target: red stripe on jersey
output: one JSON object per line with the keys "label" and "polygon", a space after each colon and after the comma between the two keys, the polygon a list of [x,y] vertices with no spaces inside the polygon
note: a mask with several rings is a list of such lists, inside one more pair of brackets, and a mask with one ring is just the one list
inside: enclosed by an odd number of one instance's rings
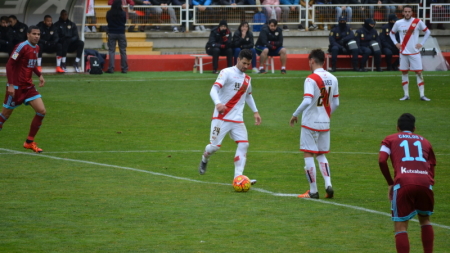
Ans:
{"label": "red stripe on jersey", "polygon": [[404,38],[401,47],[401,51],[399,52],[403,52],[403,51],[406,47],[406,46],[412,35],[414,30],[415,29],[417,25],[420,20],[421,19],[415,19],[413,20]]}
{"label": "red stripe on jersey", "polygon": [[339,97],[339,94],[335,95],[332,96],[334,97]]}
{"label": "red stripe on jersey", "polygon": [[312,97],[313,99],[314,95],[312,94],[304,94],[305,97]]}
{"label": "red stripe on jersey", "polygon": [[427,26],[424,30],[421,31],[425,32],[427,30],[428,30]]}
{"label": "red stripe on jersey", "polygon": [[223,85],[217,82],[215,82],[214,85],[216,85],[220,87],[221,89]]}
{"label": "red stripe on jersey", "polygon": [[245,94],[248,88],[250,80],[250,78],[249,76],[245,74],[244,81],[241,87],[240,88],[232,98],[225,104],[226,108],[227,108],[223,114],[219,114],[218,119],[223,119],[227,114],[227,113],[231,111],[238,102],[242,96],[243,95]]}
{"label": "red stripe on jersey", "polygon": [[323,105],[325,108],[325,110],[329,117],[331,117],[331,108],[329,102],[329,95],[325,87],[324,83],[322,79],[319,75],[312,73],[314,74],[309,75],[308,77],[314,80],[316,83],[318,87],[322,97],[323,101]]}
{"label": "red stripe on jersey", "polygon": [[417,85],[420,86],[424,85],[424,82],[422,82]]}

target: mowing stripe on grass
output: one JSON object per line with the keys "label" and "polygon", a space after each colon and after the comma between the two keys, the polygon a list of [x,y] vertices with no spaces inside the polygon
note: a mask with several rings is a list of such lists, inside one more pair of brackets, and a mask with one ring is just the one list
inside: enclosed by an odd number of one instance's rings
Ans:
{"label": "mowing stripe on grass", "polygon": [[[230,184],[221,183],[215,182],[203,181],[187,178],[175,176],[167,174],[149,171],[133,168],[101,163],[94,162],[75,159],[65,158],[33,153],[17,151],[8,149],[0,148],[2,150],[10,153],[11,154],[15,154],[35,156],[48,158],[58,160],[80,163],[89,164],[98,166],[114,168],[133,171],[145,173],[154,175],[161,176],[187,181],[200,183],[220,185],[229,186]],[[350,205],[342,204],[334,202],[326,201],[318,199],[304,199],[306,200],[319,202],[325,204],[329,204],[362,211],[381,215],[390,217],[392,214],[377,211],[361,207]],[[269,194],[274,196],[289,197],[297,197],[299,194],[294,194],[276,193],[266,190],[260,188],[252,187],[253,190],[263,193]],[[450,230],[450,226],[443,225],[432,223],[432,225]],[[412,221],[418,222],[418,219],[412,219]]]}

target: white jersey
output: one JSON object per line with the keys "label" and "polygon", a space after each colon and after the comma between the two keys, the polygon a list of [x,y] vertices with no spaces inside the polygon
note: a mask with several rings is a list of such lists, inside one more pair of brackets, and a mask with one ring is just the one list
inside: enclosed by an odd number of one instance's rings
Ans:
{"label": "white jersey", "polygon": [[311,102],[302,113],[302,127],[316,131],[329,131],[330,127],[331,107],[331,98],[335,97],[339,97],[338,82],[336,77],[322,68],[320,68],[315,70],[313,74],[309,75],[304,82],[304,97],[311,97],[312,101]]}
{"label": "white jersey", "polygon": [[[420,19],[416,25],[413,21],[417,18],[410,18],[409,20],[403,19],[396,21],[391,31],[391,33],[395,35],[395,33],[399,32],[400,38],[400,42],[398,42],[402,44],[402,49],[401,54],[408,55],[416,54],[421,53],[419,49],[415,48],[418,43],[419,45],[419,30],[424,32],[428,30],[427,26]],[[409,29],[411,25],[414,27],[412,34],[408,34]],[[407,39],[406,45],[403,44],[405,39]]]}
{"label": "white jersey", "polygon": [[[240,71],[237,67],[234,66],[223,69],[213,85],[219,87],[218,98],[219,101],[215,101],[215,97],[211,96],[215,104],[221,103],[226,105],[227,109],[224,114],[219,114],[216,107],[214,110],[213,119],[220,119],[226,121],[238,123],[243,123],[243,111],[246,100],[248,96],[251,96],[252,87],[251,86],[251,77]],[[256,106],[253,106],[252,110],[255,112],[257,111]],[[250,99],[253,101],[253,98]]]}

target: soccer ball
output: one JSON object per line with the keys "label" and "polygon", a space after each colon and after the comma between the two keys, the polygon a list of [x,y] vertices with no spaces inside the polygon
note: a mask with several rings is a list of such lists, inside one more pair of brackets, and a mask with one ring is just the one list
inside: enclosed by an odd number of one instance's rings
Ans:
{"label": "soccer ball", "polygon": [[250,179],[246,176],[245,175],[241,175],[236,177],[235,177],[233,181],[233,187],[235,191],[240,192],[245,192],[249,191],[251,187],[251,183]]}

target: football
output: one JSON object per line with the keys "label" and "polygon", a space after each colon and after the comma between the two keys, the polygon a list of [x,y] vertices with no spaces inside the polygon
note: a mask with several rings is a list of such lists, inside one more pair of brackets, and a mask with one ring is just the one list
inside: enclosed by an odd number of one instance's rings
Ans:
{"label": "football", "polygon": [[235,191],[240,192],[245,192],[249,191],[251,187],[251,183],[250,179],[246,176],[245,175],[241,175],[236,177],[235,177],[233,181],[233,187]]}

